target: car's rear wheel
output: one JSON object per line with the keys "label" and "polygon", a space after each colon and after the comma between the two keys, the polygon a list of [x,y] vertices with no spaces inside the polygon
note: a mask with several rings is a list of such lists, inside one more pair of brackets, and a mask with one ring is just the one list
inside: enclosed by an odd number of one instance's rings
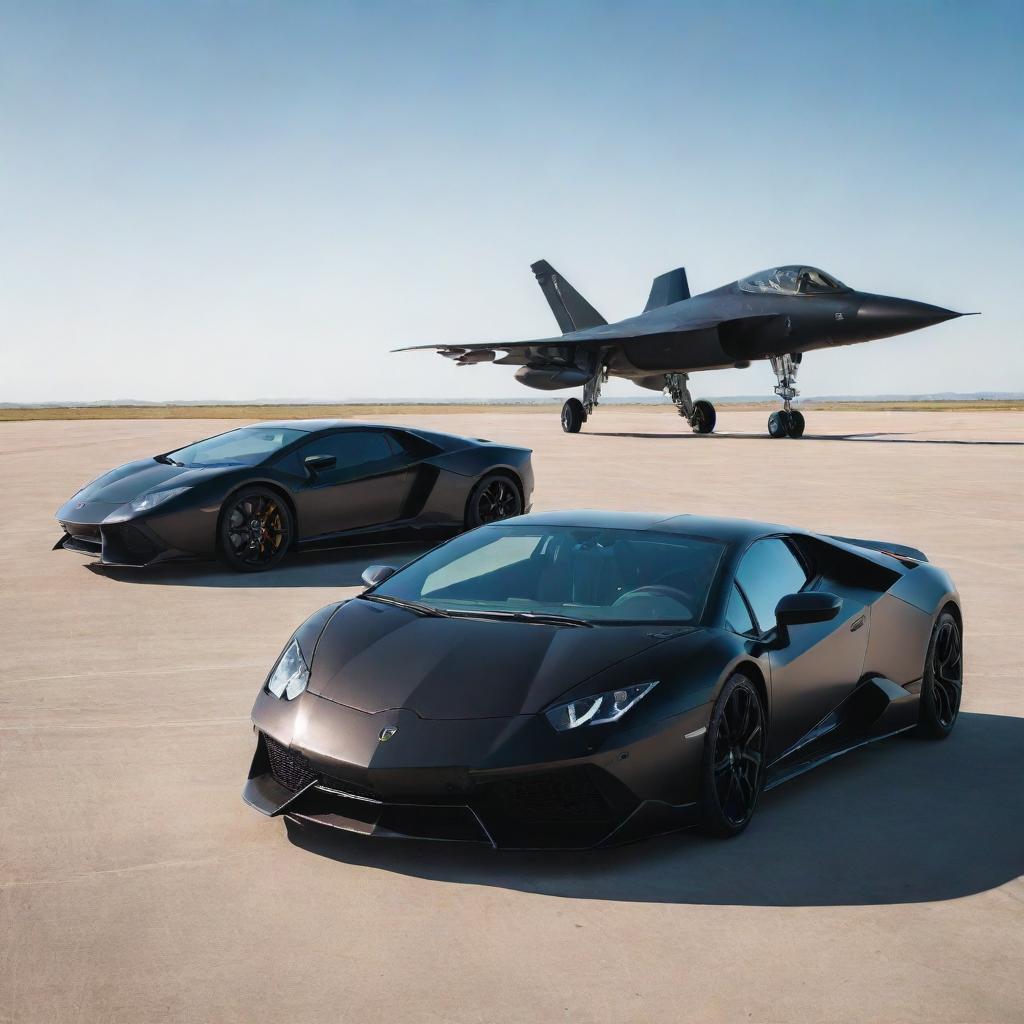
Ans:
{"label": "car's rear wheel", "polygon": [[517,516],[523,512],[522,496],[514,481],[506,475],[494,473],[486,476],[478,482],[471,493],[467,503],[465,522],[467,529]]}
{"label": "car's rear wheel", "polygon": [[757,689],[745,675],[735,674],[728,679],[715,703],[707,729],[701,775],[700,826],[705,833],[721,837],[731,837],[743,831],[752,817],[763,784],[766,725],[764,710]]}
{"label": "car's rear wheel", "polygon": [[933,628],[926,657],[920,699],[919,720],[915,735],[941,740],[949,735],[957,719],[961,701],[963,666],[961,629],[956,617],[950,611],[942,611]]}
{"label": "car's rear wheel", "polygon": [[219,521],[219,550],[222,560],[230,567],[238,571],[253,572],[265,571],[278,564],[287,552],[293,537],[294,528],[290,510],[279,494],[266,488],[252,487],[235,492],[224,504]]}

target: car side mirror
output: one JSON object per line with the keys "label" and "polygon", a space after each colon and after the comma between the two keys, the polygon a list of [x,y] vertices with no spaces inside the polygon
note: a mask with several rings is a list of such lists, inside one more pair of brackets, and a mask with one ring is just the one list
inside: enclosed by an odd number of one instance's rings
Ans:
{"label": "car side mirror", "polygon": [[337,460],[335,456],[325,455],[311,455],[304,459],[305,468],[310,472],[314,474],[318,472],[334,468],[336,466]]}
{"label": "car side mirror", "polygon": [[775,610],[780,645],[789,644],[788,628],[792,626],[830,621],[838,615],[842,606],[842,599],[832,593],[813,591],[788,594],[779,600]]}
{"label": "car side mirror", "polygon": [[385,565],[372,565],[365,569],[360,577],[367,588],[375,586],[383,582],[394,574],[398,570],[394,567]]}

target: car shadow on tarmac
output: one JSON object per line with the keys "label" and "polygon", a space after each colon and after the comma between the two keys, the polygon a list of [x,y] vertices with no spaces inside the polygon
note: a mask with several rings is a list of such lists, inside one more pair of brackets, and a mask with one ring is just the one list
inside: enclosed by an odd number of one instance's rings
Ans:
{"label": "car shadow on tarmac", "polygon": [[752,825],[736,840],[710,840],[688,831],[619,848],[578,853],[510,853],[474,846],[367,838],[324,828],[287,825],[290,842],[310,853],[350,864],[451,883],[494,886],[525,892],[579,899],[714,905],[797,906],[892,904],[955,899],[997,887],[1024,872],[1024,719],[962,712],[953,735],[943,743],[899,737],[863,748],[764,795]]}
{"label": "car shadow on tarmac", "polygon": [[246,589],[335,587],[354,587],[362,585],[361,574],[369,565],[382,564],[400,567],[429,550],[434,544],[391,544],[351,546],[289,554],[279,565],[269,571],[256,573],[236,572],[216,562],[184,562],[138,568],[107,566],[87,562],[87,567],[98,575],[123,583],[151,585]]}
{"label": "car shadow on tarmac", "polygon": [[[877,432],[840,435],[824,435],[804,434],[799,440],[878,443],[916,445],[997,446],[1024,446],[1024,441],[1000,440],[936,439],[908,437],[893,433]],[[731,440],[770,439],[768,433],[730,432],[719,432],[702,435],[691,431],[667,433],[657,432],[617,432],[585,431],[587,435],[601,437],[710,440]],[[795,440],[788,437],[774,440]]]}

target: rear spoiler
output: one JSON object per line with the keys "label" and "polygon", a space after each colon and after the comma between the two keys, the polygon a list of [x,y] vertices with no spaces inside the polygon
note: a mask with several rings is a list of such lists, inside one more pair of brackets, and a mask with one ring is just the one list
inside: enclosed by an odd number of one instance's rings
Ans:
{"label": "rear spoiler", "polygon": [[830,535],[830,539],[850,545],[875,551],[892,556],[900,560],[908,558],[916,562],[928,562],[927,556],[921,550],[908,546],[895,543],[852,538]]}

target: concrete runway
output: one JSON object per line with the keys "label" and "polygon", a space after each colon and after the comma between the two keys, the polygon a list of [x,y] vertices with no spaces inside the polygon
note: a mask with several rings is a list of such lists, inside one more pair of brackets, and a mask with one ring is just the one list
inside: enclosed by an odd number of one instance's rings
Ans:
{"label": "concrete runway", "polygon": [[342,836],[332,842],[304,839],[247,808],[239,798],[254,743],[247,714],[265,673],[294,626],[317,607],[353,590],[366,563],[401,558],[403,552],[357,551],[294,557],[271,575],[232,575],[211,566],[146,572],[95,573],[82,555],[49,551],[59,534],[52,513],[77,488],[109,467],[238,425],[219,421],[99,421],[0,424],[4,541],[0,554],[0,626],[6,660],[0,691],[0,1021],[65,1022],[470,1022],[835,1021],[1007,1022],[1024,1020],[1024,696],[1021,673],[1024,461],[1024,413],[808,413],[808,438],[767,440],[763,412],[720,412],[718,436],[694,438],[672,411],[605,408],[577,436],[562,435],[554,411],[420,417],[425,426],[530,445],[535,449],[536,508],[585,507],[719,513],[790,522],[820,531],[909,542],[952,571],[965,603],[967,668],[962,717],[947,743],[887,740],[769,793],[745,835],[726,843],[682,835],[588,855],[518,855]]}

